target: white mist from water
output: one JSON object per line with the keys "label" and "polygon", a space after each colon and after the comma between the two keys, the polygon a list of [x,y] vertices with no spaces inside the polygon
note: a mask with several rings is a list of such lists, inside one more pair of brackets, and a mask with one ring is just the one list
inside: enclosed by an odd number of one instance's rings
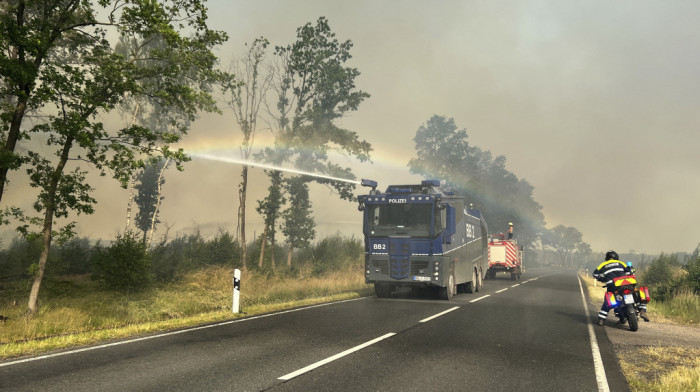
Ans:
{"label": "white mist from water", "polygon": [[309,176],[331,180],[344,182],[361,185],[360,181],[341,178],[326,175],[294,169],[280,167],[268,164],[227,157],[218,156],[209,154],[191,153],[192,157],[221,162],[233,164],[237,164],[251,166],[270,170],[274,170]]}

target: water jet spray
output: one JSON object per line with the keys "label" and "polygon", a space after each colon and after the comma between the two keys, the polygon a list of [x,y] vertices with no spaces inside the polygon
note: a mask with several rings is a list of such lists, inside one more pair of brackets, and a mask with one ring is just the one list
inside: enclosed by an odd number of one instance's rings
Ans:
{"label": "water jet spray", "polygon": [[361,185],[360,181],[336,177],[294,169],[281,167],[263,163],[228,157],[224,157],[208,154],[192,153],[194,154],[189,154],[193,157],[220,162],[250,166],[270,170],[280,171],[309,176],[336,181],[340,181],[354,184]]}

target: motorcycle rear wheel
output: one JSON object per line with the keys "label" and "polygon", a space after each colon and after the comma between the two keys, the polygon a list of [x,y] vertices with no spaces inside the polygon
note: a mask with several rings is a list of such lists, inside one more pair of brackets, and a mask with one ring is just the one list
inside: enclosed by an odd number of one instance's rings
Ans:
{"label": "motorcycle rear wheel", "polygon": [[627,316],[629,323],[630,331],[637,331],[638,329],[638,320],[634,306],[635,305],[629,304],[627,306]]}

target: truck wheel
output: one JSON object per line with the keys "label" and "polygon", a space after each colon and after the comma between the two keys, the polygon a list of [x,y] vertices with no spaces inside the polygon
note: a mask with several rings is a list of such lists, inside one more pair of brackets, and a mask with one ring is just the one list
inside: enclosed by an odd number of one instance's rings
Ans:
{"label": "truck wheel", "polygon": [[496,271],[494,270],[490,270],[492,271],[488,271],[489,279],[494,279],[496,275]]}
{"label": "truck wheel", "polygon": [[476,287],[476,292],[480,292],[483,286],[483,272],[481,271],[477,274]]}
{"label": "truck wheel", "polygon": [[453,297],[456,291],[456,287],[455,283],[454,274],[455,273],[451,272],[448,279],[447,287],[443,287],[440,292],[441,294],[441,298],[445,300],[451,300]]}
{"label": "truck wheel", "polygon": [[511,280],[516,280],[517,276],[517,273],[511,273]]}
{"label": "truck wheel", "polygon": [[465,290],[468,293],[473,293],[477,291],[476,288],[476,284],[477,278],[476,273],[477,272],[473,271],[471,281],[466,283]]}
{"label": "truck wheel", "polygon": [[389,297],[393,289],[392,286],[383,284],[375,283],[374,287],[376,295],[381,298],[385,298]]}

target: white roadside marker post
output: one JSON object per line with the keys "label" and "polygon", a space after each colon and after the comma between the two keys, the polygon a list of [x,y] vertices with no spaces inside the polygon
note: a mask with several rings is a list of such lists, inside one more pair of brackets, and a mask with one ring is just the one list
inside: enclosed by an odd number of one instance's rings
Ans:
{"label": "white roadside marker post", "polygon": [[233,287],[233,302],[232,311],[235,315],[235,313],[239,313],[240,307],[240,284],[241,272],[238,268],[234,270]]}

